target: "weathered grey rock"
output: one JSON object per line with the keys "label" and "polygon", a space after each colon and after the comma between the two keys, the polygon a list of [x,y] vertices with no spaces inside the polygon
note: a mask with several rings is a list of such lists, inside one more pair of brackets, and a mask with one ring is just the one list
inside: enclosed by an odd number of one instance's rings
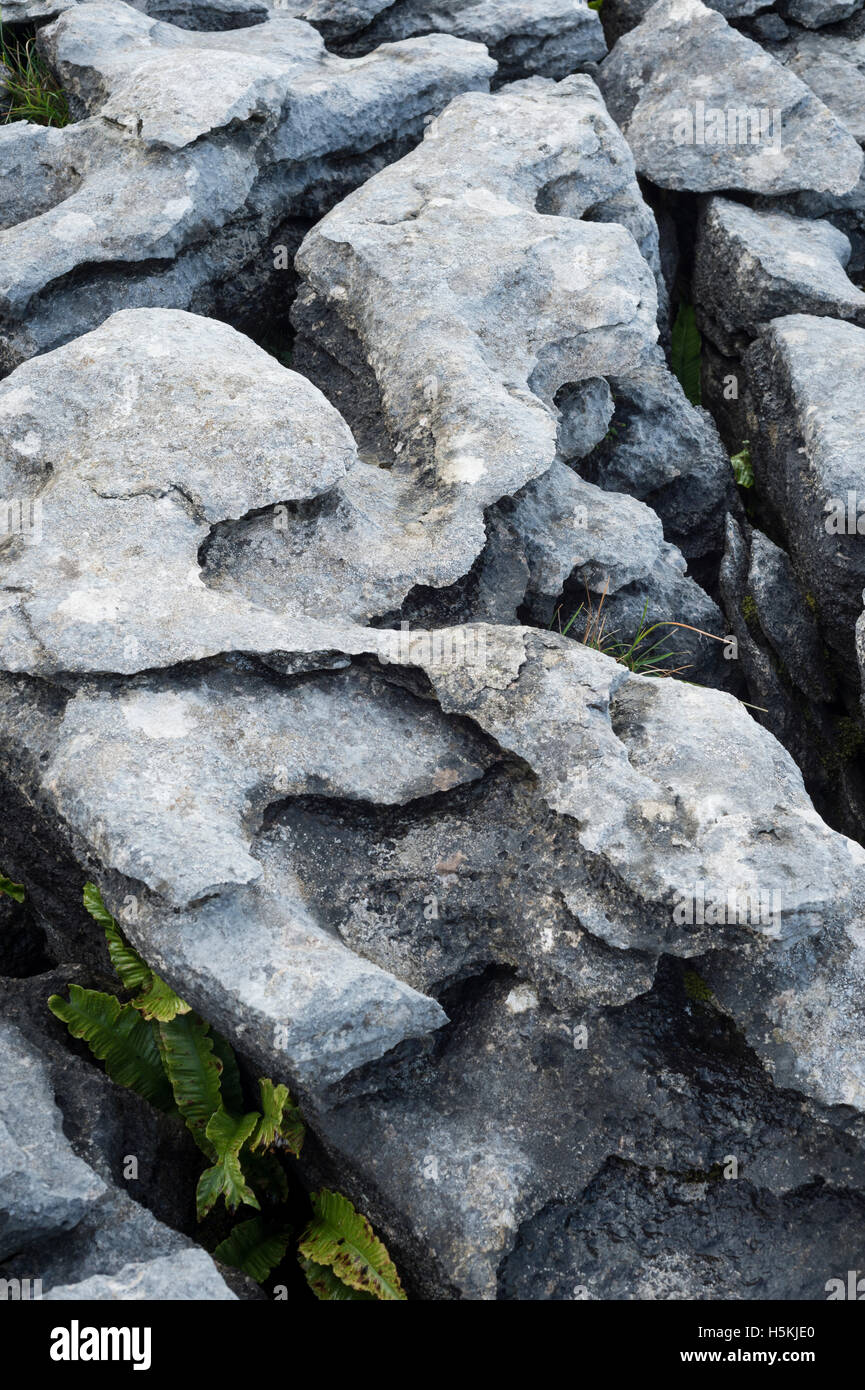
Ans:
{"label": "weathered grey rock", "polygon": [[[539,80],[508,89],[483,102],[458,100],[434,123],[417,151],[371,180],[316,227],[297,256],[303,284],[293,314],[300,336],[293,360],[325,388],[353,427],[364,463],[352,471],[326,507],[292,510],[281,531],[260,518],[220,532],[206,551],[208,582],[266,600],[274,607],[326,591],[338,611],[358,621],[396,610],[414,585],[445,587],[465,575],[485,544],[484,510],[548,469],[555,458],[557,423],[553,399],[561,386],[635,363],[655,336],[653,285],[626,229],[632,229],[646,255],[657,261],[656,226],[637,189],[628,154],[588,78],[574,78],[557,85]],[[540,294],[549,304],[542,324],[528,335],[525,305]],[[420,326],[410,337],[399,326],[408,320]]]}
{"label": "weathered grey rock", "polygon": [[853,189],[862,169],[862,155],[849,131],[808,87],[751,40],[731,28],[723,17],[695,0],[658,0],[638,27],[622,38],[599,69],[599,82],[609,108],[630,144],[638,170],[663,188],[701,192],[736,189],[775,195],[806,188],[839,195]]}
{"label": "weathered grey rock", "polygon": [[[0,771],[10,818],[0,826],[0,864],[31,884],[36,921],[94,877],[133,945],[261,1071],[294,1086],[339,1185],[375,1220],[417,1287],[431,1297],[518,1297],[532,1274],[550,1298],[585,1282],[591,1297],[700,1295],[699,1262],[714,1237],[713,1293],[809,1297],[830,1256],[853,1268],[861,1252],[865,851],[820,821],[790,755],[730,696],[681,681],[643,678],[571,638],[514,625],[516,614],[546,624],[557,604],[605,591],[617,629],[646,614],[722,631],[720,613],[686,574],[683,555],[710,570],[731,485],[730,467],[708,417],[688,405],[654,345],[658,238],[627,151],[588,78],[530,82],[454,101],[411,156],[375,175],[399,150],[394,114],[417,134],[429,88],[396,97],[381,52],[352,62],[325,57],[301,22],[270,23],[199,43],[85,6],[56,25],[72,96],[93,105],[74,165],[84,187],[134,147],[168,205],[208,150],[207,230],[189,213],[195,255],[220,259],[234,213],[225,170],[261,136],[243,216],[285,216],[287,167],[310,217],[338,187],[339,138],[380,118],[374,144],[347,159],[365,186],[317,225],[301,251],[298,358],[330,398],[220,323],[156,306],[110,317],[110,293],[96,295],[100,328],[21,367],[0,388],[0,495],[42,502],[41,537],[13,536],[0,547]],[[112,1187],[68,1236],[34,1244],[13,1265],[37,1256],[53,1297],[230,1297],[212,1262]],[[819,663],[822,642],[797,570],[769,540],[731,528],[730,592],[752,591],[759,625],[741,644],[758,675],[786,655],[796,695],[833,718],[836,692]],[[7,145],[15,232],[28,217],[22,181],[46,216],[61,191],[57,131]],[[15,312],[57,323],[61,302],[41,289],[37,240],[5,292]],[[174,267],[152,270],[145,217],[134,242],[148,275],[180,275],[182,234],[168,227],[159,246]],[[722,681],[720,644],[695,642],[691,678]],[[758,1215],[754,1252],[737,1256],[734,1242],[748,1201]],[[710,1182],[732,1153],[743,1166],[743,1185]],[[193,94],[204,53],[226,80]],[[836,428],[820,367],[813,397]],[[768,1266],[770,1249],[792,1252],[793,1271]],[[80,921],[60,915],[76,944]]]}
{"label": "weathered grey rock", "polygon": [[[815,605],[799,592],[789,556],[755,528],[750,534],[746,595],[751,597],[754,612],[762,632],[778,659],[787,669],[795,685],[812,700],[829,700],[833,693],[833,682],[825,668],[823,648],[815,615]],[[736,544],[737,529],[732,519],[728,518],[731,543]],[[741,532],[737,541],[741,545]]]}
{"label": "weathered grey rock", "polygon": [[[266,21],[270,10],[267,0],[128,0],[134,8],[153,18],[193,30],[219,30],[240,28]],[[7,0],[3,7],[4,23],[11,25],[41,23],[89,0]]]}
{"label": "weathered grey rock", "polygon": [[[603,490],[589,483],[559,461],[545,476],[528,485],[512,502],[499,505],[521,538],[530,571],[523,611],[538,626],[549,627],[557,615],[560,627],[569,622],[580,607],[583,611],[572,623],[575,636],[592,624],[592,613],[603,614],[602,645],[628,646],[642,629],[665,623],[681,623],[723,637],[723,616],[705,592],[685,574],[687,564],[678,549],[664,541],[659,517],[636,498]],[[670,658],[659,659],[658,670],[684,670],[687,679],[722,686],[731,669],[723,660],[722,644],[682,628],[661,627],[640,644],[642,653],[662,638],[655,654],[671,652]]]}
{"label": "weathered grey rock", "polygon": [[839,197],[822,194],[803,192],[779,198],[754,198],[755,207],[773,213],[781,211],[803,219],[824,219],[830,222],[848,237],[851,247],[851,255],[847,267],[849,273],[861,273],[865,267],[865,174],[850,193]]}
{"label": "weathered grey rock", "polygon": [[[609,378],[615,406],[607,435],[576,464],[579,472],[597,486],[619,493],[629,493],[651,507],[661,519],[666,539],[678,547],[689,562],[716,564],[723,549],[723,518],[726,511],[736,506],[734,485],[728,458],[709,412],[690,404],[675,376],[669,370],[659,348],[627,375]],[[573,404],[561,401],[563,420],[573,418]]]}
{"label": "weathered grey rock", "polygon": [[[131,1105],[147,1108],[138,1098],[122,1092],[93,1066],[54,1043],[34,1041],[53,1025],[45,1005],[57,977],[40,976],[39,1015],[33,1007],[15,1022],[21,991],[0,980],[0,1045],[4,1057],[0,1083],[0,1165],[3,1177],[0,1201],[0,1270],[4,1279],[23,1281],[33,1297],[33,1281],[40,1281],[39,1296],[48,1299],[235,1299],[209,1255],[133,1200],[114,1184],[107,1159],[112,1143],[111,1128],[125,1129],[121,1113]],[[149,1118],[151,1134],[135,1155],[146,1163],[144,1148],[153,1148],[154,1120]],[[112,1114],[108,1093],[119,1095]],[[64,1133],[65,1126],[76,1140],[75,1149]]]}
{"label": "weathered grey rock", "polygon": [[[605,32],[610,43],[615,43],[620,37],[639,25],[656,0],[604,0],[603,12]],[[708,7],[720,13],[727,19],[744,19],[766,9],[772,4],[774,0],[712,0]]]}
{"label": "weathered grey rock", "polygon": [[[130,673],[236,651],[294,654],[387,652],[387,639],[358,622],[397,607],[413,585],[459,579],[485,546],[484,509],[553,463],[556,450],[555,412],[526,390],[513,401],[514,427],[536,428],[535,460],[520,456],[518,433],[495,473],[493,425],[488,425],[490,480],[427,478],[421,466],[413,477],[407,462],[392,474],[360,461],[347,426],[316,388],[224,325],[176,311],[135,310],[115,315],[93,334],[23,365],[0,385],[0,483],[5,497],[19,500],[0,559],[0,663],[5,670],[47,674],[62,671]],[[455,377],[452,389],[464,391],[467,412],[490,408]],[[650,315],[638,309],[633,340],[651,339]],[[582,370],[573,339],[564,339],[572,363],[568,376]],[[573,318],[578,302],[562,291],[562,311]],[[631,268],[648,281],[647,269],[632,250]],[[621,325],[615,325],[609,350],[615,362]],[[502,304],[506,324],[521,304]],[[611,317],[622,302],[611,285]],[[387,536],[391,555],[372,549]],[[486,337],[498,331],[492,318],[482,329]],[[512,397],[499,391],[505,410]]]}
{"label": "weathered grey rock", "polygon": [[267,610],[235,593],[223,594],[203,583],[197,552],[218,523],[283,503],[311,499],[331,489],[358,459],[348,427],[315,387],[226,325],[172,310],[134,310],[117,314],[92,334],[24,364],[0,385],[0,495],[24,504],[11,521],[4,515],[5,544],[1,553],[0,662],[7,670],[132,672],[235,650],[320,651],[340,627],[348,650],[375,650],[376,637],[338,619],[331,621],[333,590],[322,589],[309,600],[314,616],[307,619],[302,602],[287,613]]}
{"label": "weathered grey rock", "polygon": [[[861,961],[851,926],[858,918],[865,850],[827,830],[812,810],[793,760],[728,696],[681,683],[640,677],[579,643],[527,630],[486,626],[482,660],[430,661],[429,638],[409,633],[394,659],[424,669],[445,713],[468,717],[506,755],[531,768],[549,809],[576,821],[582,855],[600,868],[612,898],[592,874],[566,891],[565,902],[582,929],[612,950],[691,955],[717,951],[719,982],[728,963],[739,994],[729,1002],[754,1047],[774,1067],[780,1084],[796,1086],[830,1104],[862,1104],[861,1066],[850,1040],[858,1026]],[[303,916],[303,889],[288,886],[303,871],[275,850],[278,866],[262,872],[260,886],[232,889],[189,909],[185,919],[161,913],[149,896],[112,889],[112,902],[140,950],[208,1016],[234,1035],[240,1013],[255,1018],[254,1044],[266,1057],[275,1045],[278,1007],[269,1038],[262,1025],[261,937],[275,928],[272,881],[279,884],[281,925],[295,918],[312,938],[316,914]],[[398,1019],[406,1037],[436,1026],[435,1005],[386,974],[373,980],[372,988],[391,992],[391,1024],[371,1030],[369,1006],[353,1053],[345,1002],[356,992],[357,956],[339,978],[348,980],[337,1039],[319,1034],[307,1083],[340,1074],[393,1042],[394,988],[407,1005]],[[94,775],[85,797],[74,798],[42,762],[37,797],[48,796],[81,846],[92,845],[108,870],[137,868],[123,855],[129,832],[108,829],[123,786]],[[52,736],[44,721],[32,721],[32,701],[8,688],[4,725],[19,747],[44,750]],[[74,766],[67,787],[77,787],[87,755],[83,724],[62,721],[50,767]],[[850,1001],[834,1028],[802,1029],[802,1012],[829,986]],[[771,922],[743,923],[724,917],[729,893],[774,895]],[[716,916],[709,925],[676,924],[677,894],[697,895],[700,882]],[[226,1018],[225,986],[214,986],[225,955],[211,948],[232,922],[232,1017]],[[167,822],[157,792],[142,804],[140,834],[158,846]],[[298,961],[307,995],[340,993]],[[192,816],[187,852],[209,844],[209,826]],[[297,1013],[301,987],[295,982],[289,1035],[310,1030]],[[136,785],[156,786],[156,766],[139,762]],[[176,702],[177,677],[169,677],[157,703]],[[255,945],[251,958],[238,945],[237,922]],[[344,689],[347,672],[318,679]],[[122,765],[123,741],[111,748],[111,760]],[[262,996],[272,1009],[276,1001],[271,984]],[[771,837],[754,833],[763,824],[774,826]],[[365,704],[357,704],[357,723],[364,724]]]}
{"label": "weathered grey rock", "polygon": [[[445,1017],[438,1005],[348,949],[309,913],[284,859],[272,860],[255,848],[269,807],[308,793],[385,804],[436,794],[478,776],[489,759],[484,743],[445,720],[435,706],[355,672],[328,674],[292,685],[244,668],[187,678],[148,679],[114,692],[82,690],[63,715],[59,708],[34,721],[33,689],[5,687],[4,717],[26,741],[28,727],[46,752],[54,743],[53,775],[42,784],[56,805],[66,804],[77,847],[91,844],[102,861],[133,877],[122,905],[124,923],[150,959],[211,1020],[245,1039],[245,1046],[308,1084],[338,1076],[413,1035],[440,1026]],[[263,757],[257,772],[243,751],[257,744]],[[183,916],[171,905],[202,899]],[[143,888],[147,881],[164,894],[160,900]],[[98,745],[106,751],[106,760],[93,760]]]}
{"label": "weathered grey rock", "polygon": [[[783,1099],[753,1062],[745,1082],[733,1047],[714,1087],[659,983],[646,995],[661,955],[692,958],[783,1087],[803,1091],[826,1104],[863,1107],[859,1052],[863,971],[855,925],[861,916],[865,851],[824,827],[811,808],[793,762],[731,697],[676,682],[641,678],[576,642],[526,629],[485,627],[483,661],[432,665],[425,637],[407,633],[387,680],[409,665],[425,671],[441,707],[491,738],[499,760],[487,776],[403,805],[374,805],[299,786],[261,822],[252,849],[261,877],[176,911],[115,870],[117,840],[93,842],[94,827],[118,808],[118,785],[92,779],[87,808],[66,801],[63,820],[83,860],[97,855],[108,902],[147,959],[269,1073],[299,1083],[316,1129],[363,1208],[415,1250],[417,1278],[438,1294],[492,1297],[501,1260],[516,1248],[518,1230],[557,1194],[577,1196],[611,1153],[674,1172],[708,1168],[739,1153],[751,1181],[783,1194],[819,1173],[842,1185],[852,1160],[848,1140],[819,1120],[803,1129],[801,1097]],[[57,787],[39,760],[63,725],[22,682],[6,688],[3,758],[42,815],[58,817]],[[772,920],[682,921],[673,912],[676,895],[694,895],[702,884],[706,905],[722,910],[730,892],[771,894]],[[435,995],[446,1001],[455,1025],[419,1058],[357,1076],[357,1067],[446,1022]],[[365,730],[376,681],[340,671],[300,681],[293,690],[356,688],[353,728]],[[156,798],[143,802],[136,836],[157,834],[164,810]],[[182,676],[171,673],[145,681],[156,701],[174,700]],[[159,786],[154,766],[137,761],[138,792]],[[86,758],[78,725],[68,727],[68,756]],[[505,985],[484,983],[486,970],[517,968]],[[647,1043],[646,1008],[665,1043]],[[325,1092],[342,1076],[351,1100]],[[743,1087],[732,1113],[729,1085]]]}
{"label": "weathered grey rock", "polygon": [[117,0],[103,0],[69,9],[39,35],[40,46],[59,75],[77,114],[87,118],[58,132],[17,125],[4,132],[0,152],[11,193],[10,223],[0,235],[0,372],[91,329],[119,308],[158,305],[192,308],[266,328],[277,284],[283,288],[294,248],[308,223],[376,168],[414,143],[428,120],[459,90],[486,86],[494,66],[483,48],[443,35],[412,39],[353,62],[327,53],[315,29],[289,16],[272,15],[266,23],[227,33],[194,33],[153,20]]}
{"label": "weathered grey rock", "polygon": [[[656,967],[651,953],[618,951],[581,929],[570,906],[578,882],[587,889],[590,872],[572,824],[552,814],[530,780],[500,764],[483,780],[441,799],[435,815],[424,804],[379,808],[307,798],[285,806],[276,816],[267,837],[267,854],[290,859],[309,910],[354,950],[425,993],[437,996],[494,966],[516,968],[530,992],[539,993],[558,1008],[570,1009],[575,996],[594,1005],[620,1005],[651,986]],[[340,876],[328,875],[327,864],[338,859]]]}
{"label": "weathered grey rock", "polygon": [[268,17],[271,7],[266,0],[129,0],[134,6],[153,18],[191,30],[212,31],[237,29],[264,22]]}
{"label": "weathered grey rock", "polygon": [[[213,1262],[204,1250],[190,1245],[178,1251],[145,1260],[139,1256],[140,1243],[151,1234],[146,1228],[140,1230],[130,1229],[123,1232],[132,1259],[109,1274],[99,1273],[78,1279],[81,1255],[76,1254],[75,1283],[56,1284],[43,1296],[47,1301],[140,1300],[167,1301],[231,1301],[236,1297],[222,1278]],[[111,1212],[112,1225],[126,1213]],[[129,1214],[138,1218],[138,1212]]]}
{"label": "weathered grey rock", "polygon": [[[550,807],[579,821],[582,849],[599,857],[641,906],[638,919],[629,922],[621,906],[614,917],[590,895],[573,894],[568,901],[586,929],[618,949],[651,949],[659,927],[648,927],[651,911],[702,881],[716,905],[711,944],[700,927],[666,928],[666,951],[719,950],[718,985],[753,1046],[772,1066],[780,1084],[793,1084],[829,1103],[862,1105],[865,1092],[854,1045],[857,980],[865,961],[856,933],[865,853],[855,842],[829,832],[814,813],[793,760],[756,725],[732,697],[685,684],[634,676],[594,651],[550,636],[490,627],[484,667],[440,669],[430,675],[443,710],[469,715],[502,749],[529,764]],[[743,893],[777,896],[771,919],[728,956],[723,948],[733,925],[728,911],[731,890],[741,917]],[[804,1015],[827,989],[839,989],[845,1000],[845,1015],[824,1028],[803,1027]],[[773,826],[772,845],[758,843],[752,828],[765,815]],[[794,961],[797,984],[781,982]],[[735,769],[749,767],[747,784]],[[774,845],[786,844],[780,859]]]}
{"label": "weathered grey rock", "polygon": [[5,1264],[4,1278],[42,1278],[42,1299],[55,1301],[112,1300],[234,1301],[236,1297],[207,1251],[153,1218],[151,1213],[116,1188],[103,1194],[67,1237],[36,1242]]}
{"label": "weathered grey rock", "polygon": [[[480,776],[486,761],[481,748],[447,724],[435,707],[365,680],[356,672],[320,676],[283,691],[271,685],[265,675],[213,671],[197,678],[141,681],[102,691],[82,687],[66,707],[53,756],[45,762],[45,783],[60,808],[123,874],[140,881],[178,907],[215,894],[224,886],[254,882],[262,870],[248,850],[268,805],[285,798],[312,794],[388,805],[431,795]],[[114,806],[110,823],[103,817],[106,795]],[[165,786],[172,786],[173,801],[164,806]]]}
{"label": "weathered grey rock", "polygon": [[710,336],[719,350],[729,356],[738,355],[772,318],[792,313],[823,315],[865,323],[865,293],[855,287],[843,271],[852,254],[849,239],[829,222],[791,218],[788,214],[753,210],[730,200],[714,197],[704,207],[698,228],[692,289],[701,330]]}
{"label": "weathered grey rock", "polygon": [[[367,553],[369,519],[376,524],[379,611],[397,607],[408,590],[406,567],[412,564],[412,582],[442,587],[465,573],[484,544],[483,509],[549,470],[556,453],[555,395],[563,385],[635,365],[655,337],[655,288],[624,221],[656,257],[656,227],[636,188],[626,151],[588,78],[573,78],[557,85],[536,80],[482,101],[458,100],[436,121],[417,151],[371,180],[313,229],[297,256],[303,286],[292,314],[300,336],[295,359],[329,393],[356,431],[363,458],[390,468],[355,470],[341,487],[339,508],[314,517],[315,537],[303,516],[288,529],[289,546],[340,557],[340,608],[361,615],[369,601],[358,585],[359,557]],[[541,296],[547,306],[539,325],[526,316],[526,305]],[[274,536],[267,535],[263,553],[273,552]],[[244,592],[257,582],[249,569]]]}
{"label": "weathered grey rock", "polygon": [[[662,1300],[821,1301],[828,1297],[832,1277],[846,1283],[848,1267],[861,1267],[863,1204],[858,1191],[828,1189],[817,1183],[780,1197],[747,1181],[723,1181],[723,1161],[706,1177],[671,1176],[611,1159],[582,1195],[569,1202],[558,1201],[521,1226],[515,1248],[501,1272],[500,1297],[510,1300]],[[745,1255],[740,1233],[745,1225],[750,1233]]]}
{"label": "weathered grey rock", "polygon": [[[0,1259],[5,1259],[40,1238],[71,1230],[106,1191],[105,1184],[73,1151],[62,1131],[62,1120],[40,1055],[17,1028],[0,1019],[0,1046],[4,1062],[0,1076],[0,1229]],[[42,1271],[34,1269],[33,1278]]]}
{"label": "weathered grey rock", "polygon": [[784,42],[771,50],[774,56],[805,82],[861,143],[865,138],[865,116],[862,111],[865,100],[865,36],[861,31],[861,22],[857,22],[852,32],[834,30],[829,33],[812,33],[797,31]]}
{"label": "weathered grey rock", "polygon": [[[370,1077],[368,1093],[316,1116],[317,1127],[346,1179],[384,1229],[392,1230],[428,1297],[468,1299],[654,1297],[825,1297],[825,1279],[862,1250],[861,1147],[824,1120],[815,1122],[799,1098],[774,1090],[721,1013],[697,997],[703,982],[667,969],[651,991],[620,1009],[596,1011],[579,1004],[553,1012],[530,986],[499,974],[454,993],[454,1022],[432,1054]],[[646,1194],[639,1203],[617,1190],[617,1220],[599,1206],[605,1174],[622,1164]],[[596,1257],[589,1250],[556,1259],[557,1243],[576,1243],[582,1233],[581,1211],[601,1243]],[[760,1215],[754,1260],[741,1242],[742,1222],[753,1203]],[[670,1233],[663,1195],[671,1188],[682,1195],[675,1231]],[[829,1206],[807,1183],[824,1173]],[[738,1180],[720,1181],[731,1156],[737,1159]],[[607,1234],[610,1221],[622,1240],[618,1255]],[[708,1262],[713,1270],[709,1287],[696,1272]],[[771,1259],[776,1250],[798,1252],[790,1261]],[[680,1260],[663,1257],[672,1244]]]}
{"label": "weathered grey rock", "polygon": [[865,822],[865,798],[856,756],[863,738],[838,696],[837,685],[817,623],[815,596],[801,590],[788,555],[757,530],[739,525],[728,516],[726,551],[720,573],[720,588],[730,627],[738,643],[737,657],[746,679],[755,717],[775,734],[802,770],[808,791],[820,813],[839,829],[857,839]]}
{"label": "weathered grey rock", "polygon": [[756,482],[775,516],[803,592],[812,594],[821,627],[841,676],[853,690],[859,690],[854,648],[854,629],[861,610],[861,593],[865,579],[864,522],[862,488],[862,442],[864,426],[863,377],[865,370],[865,329],[838,320],[804,315],[791,315],[773,321],[746,354],[745,362],[753,408],[752,456]]}
{"label": "weathered grey rock", "polygon": [[778,0],[778,8],[783,16],[809,29],[819,29],[826,25],[833,24],[848,18],[862,8],[862,0]]}
{"label": "weathered grey rock", "polygon": [[[28,24],[54,17],[63,9],[70,0],[8,0],[3,8],[4,22],[11,25],[22,24]],[[77,0],[71,0],[71,3],[77,3]]]}
{"label": "weathered grey rock", "polygon": [[604,57],[607,51],[599,15],[582,0],[435,0],[353,0],[296,0],[291,9],[317,27],[336,50],[351,54],[364,53],[379,44],[431,32],[446,33],[485,44],[500,66],[500,74],[506,78],[538,75],[560,78]]}

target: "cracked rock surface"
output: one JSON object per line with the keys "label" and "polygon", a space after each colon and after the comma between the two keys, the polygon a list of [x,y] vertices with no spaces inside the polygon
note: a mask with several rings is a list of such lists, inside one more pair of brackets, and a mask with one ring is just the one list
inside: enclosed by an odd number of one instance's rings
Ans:
{"label": "cracked rock surface", "polygon": [[79,121],[60,130],[13,123],[0,131],[0,168],[7,194],[0,233],[0,371],[88,331],[116,309],[158,305],[193,309],[246,321],[268,302],[281,257],[296,246],[304,226],[384,161],[421,137],[424,119],[435,115],[457,91],[485,86],[496,67],[483,48],[442,34],[407,40],[353,61],[329,55],[314,28],[278,11],[262,23],[226,32],[192,32],[151,18],[117,0],[101,0],[68,9],[39,35],[40,48],[62,81]]}
{"label": "cracked rock surface", "polygon": [[536,74],[549,77],[563,77],[603,58],[607,50],[599,16],[584,0],[438,0],[431,4],[426,0],[293,0],[292,10],[315,26],[337,51],[353,54],[367,52],[378,44],[430,32],[446,33],[485,44],[499,65],[502,77],[524,77]]}
{"label": "cracked rock surface", "polygon": [[[41,1278],[49,1300],[233,1300],[264,1296],[191,1239],[199,1155],[188,1132],[104,1075],[45,1005],[65,984],[107,989],[105,940],[80,905],[83,882],[96,882],[130,945],[236,1049],[244,1073],[290,1086],[310,1131],[299,1174],[344,1193],[376,1224],[414,1295],[431,1300],[823,1300],[829,1278],[865,1262],[865,707],[864,518],[859,530],[865,356],[858,5],[852,0],[605,1],[603,13],[559,0],[301,0],[276,9],[256,0],[14,1],[11,23],[31,22],[75,117],[63,129],[16,121],[0,126],[0,841],[0,882],[25,885],[23,902],[0,893],[0,1278]],[[768,110],[780,129],[729,139],[727,111]],[[698,109],[725,115],[724,140],[677,138]],[[682,346],[683,305],[699,330]]]}
{"label": "cracked rock surface", "polygon": [[[732,28],[721,15],[695,0],[657,0],[639,26],[623,37],[601,67],[599,81],[611,113],[622,128],[634,154],[637,169],[663,188],[704,192],[739,189],[754,193],[779,194],[805,189],[838,195],[850,192],[862,171],[862,154],[848,129],[793,72],[775,61],[755,43]],[[766,137],[758,150],[750,134],[727,139],[728,115],[751,109],[764,112]]]}

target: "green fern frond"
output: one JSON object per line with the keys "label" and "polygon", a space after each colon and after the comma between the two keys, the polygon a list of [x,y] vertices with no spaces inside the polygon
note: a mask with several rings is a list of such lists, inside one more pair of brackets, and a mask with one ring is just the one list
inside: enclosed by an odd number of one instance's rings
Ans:
{"label": "green fern frond", "polygon": [[284,1258],[291,1236],[290,1229],[267,1235],[262,1217],[255,1217],[236,1225],[226,1239],[219,1244],[213,1252],[213,1257],[225,1264],[241,1270],[259,1283],[263,1283]]}
{"label": "green fern frond", "polygon": [[300,1264],[310,1288],[318,1299],[324,1301],[377,1301],[376,1296],[368,1292],[348,1286],[339,1279],[332,1269],[308,1259],[302,1258]]}
{"label": "green fern frond", "polygon": [[25,898],[25,890],[24,885],[16,883],[0,873],[0,893],[6,894],[17,902],[22,903]]}
{"label": "green fern frond", "polygon": [[340,1194],[323,1190],[310,1196],[314,1214],[299,1243],[299,1255],[316,1264],[331,1268],[339,1279],[353,1289],[364,1291],[383,1301],[405,1301],[405,1296],[395,1266],[382,1242],[376,1237],[368,1220],[358,1212],[347,1198]]}
{"label": "green fern frond", "polygon": [[117,922],[105,906],[99,886],[89,881],[83,888],[83,903],[90,916],[103,928],[107,941],[110,959],[125,989],[132,991],[148,985],[152,977],[152,973],[148,965],[122,937]]}
{"label": "green fern frond", "polygon": [[212,1028],[210,1035],[214,1053],[222,1068],[220,1081],[223,1106],[231,1113],[240,1114],[244,1109],[244,1100],[240,1073],[235,1054],[229,1042]]}
{"label": "green fern frond", "polygon": [[220,1195],[224,1197],[227,1207],[233,1212],[242,1202],[260,1210],[260,1204],[245,1179],[240,1162],[240,1152],[255,1128],[260,1116],[254,1112],[235,1119],[222,1106],[211,1117],[205,1132],[216,1156],[216,1162],[202,1173],[197,1186],[196,1199],[198,1219],[202,1220],[214,1206]]}
{"label": "green fern frond", "polygon": [[253,1150],[271,1148],[279,1137],[294,1156],[299,1156],[305,1133],[303,1122],[286,1086],[280,1084],[276,1086],[269,1079],[259,1078],[262,1113],[249,1147]]}
{"label": "green fern frond", "polygon": [[206,1138],[208,1122],[221,1105],[220,1064],[214,1053],[208,1025],[195,1014],[184,1014],[159,1024],[157,1034],[159,1049],[165,1072],[170,1082],[178,1110],[199,1145],[210,1159],[214,1157],[214,1151]]}
{"label": "green fern frond", "polygon": [[99,886],[92,882],[88,882],[84,885],[83,894],[83,903],[85,908],[98,924],[105,929],[117,928],[116,921],[105,906]]}
{"label": "green fern frond", "polygon": [[97,1058],[105,1063],[107,1074],[119,1084],[132,1089],[162,1110],[174,1111],[171,1087],[164,1071],[153,1029],[131,1005],[121,1003],[113,996],[71,984],[69,988],[69,1001],[56,994],[47,1003],[52,1012],[65,1023],[74,1037],[84,1040]]}
{"label": "green fern frond", "polygon": [[191,1013],[191,1006],[184,1002],[159,975],[152,974],[149,986],[141,994],[131,1001],[134,1007],[140,1010],[144,1018],[162,1023],[169,1023],[177,1018]]}
{"label": "green fern frond", "polygon": [[142,991],[132,1002],[133,1006],[141,1011],[145,1019],[169,1022],[178,1015],[190,1012],[190,1006],[180,999],[162,979],[155,974],[139,954],[125,940],[114,917],[108,912],[98,886],[90,881],[84,886],[83,899],[86,910],[104,928],[110,959],[125,989]]}
{"label": "green fern frond", "polygon": [[741,450],[729,457],[737,485],[746,489],[754,486],[754,476],[749,441],[745,440],[742,444]]}

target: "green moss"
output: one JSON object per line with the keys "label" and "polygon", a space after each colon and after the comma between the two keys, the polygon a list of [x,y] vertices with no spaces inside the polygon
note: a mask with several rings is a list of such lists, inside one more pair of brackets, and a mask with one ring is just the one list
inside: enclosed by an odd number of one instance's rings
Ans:
{"label": "green moss", "polygon": [[805,601],[814,614],[817,612],[817,602],[815,596],[810,591],[805,594]]}
{"label": "green moss", "polygon": [[844,716],[837,721],[837,750],[839,758],[843,761],[849,761],[858,756],[865,746],[865,733],[859,723],[852,717]]}
{"label": "green moss", "polygon": [[685,970],[683,976],[683,983],[686,994],[692,1001],[714,1005],[715,1001],[713,993],[705,981],[697,972],[690,970]]}
{"label": "green moss", "polygon": [[759,623],[759,618],[758,609],[755,601],[751,595],[745,595],[742,600],[741,607],[742,615],[749,626]]}

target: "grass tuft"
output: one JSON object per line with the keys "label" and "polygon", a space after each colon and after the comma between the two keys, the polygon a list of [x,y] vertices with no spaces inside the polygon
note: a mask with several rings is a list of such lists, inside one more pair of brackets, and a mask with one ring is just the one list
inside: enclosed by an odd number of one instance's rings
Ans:
{"label": "grass tuft", "polygon": [[47,126],[62,127],[70,122],[70,113],[66,97],[49,67],[36,49],[35,37],[13,37],[0,25],[0,124],[23,120]]}
{"label": "grass tuft", "polygon": [[665,677],[677,675],[689,668],[690,662],[683,666],[670,667],[667,663],[680,655],[671,649],[661,649],[665,640],[663,636],[653,636],[663,628],[681,628],[720,641],[725,639],[680,622],[664,621],[646,625],[648,599],[646,600],[635,637],[630,642],[618,640],[614,631],[607,631],[604,607],[608,587],[606,583],[597,606],[593,605],[590,593],[586,588],[586,603],[581,605],[562,626],[560,606],[556,611],[550,626],[558,625],[558,632],[565,637],[570,633],[578,619],[582,619],[583,628],[581,637],[576,630],[571,634],[577,640],[626,666],[632,672],[646,676]]}

